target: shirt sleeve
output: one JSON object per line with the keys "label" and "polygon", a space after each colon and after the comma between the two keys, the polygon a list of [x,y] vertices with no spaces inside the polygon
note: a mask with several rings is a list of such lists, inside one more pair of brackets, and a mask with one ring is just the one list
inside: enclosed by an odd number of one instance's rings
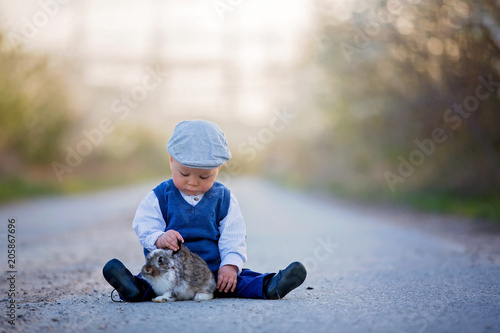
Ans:
{"label": "shirt sleeve", "polygon": [[145,248],[150,251],[157,249],[155,245],[156,240],[165,232],[166,225],[161,212],[157,198],[153,191],[149,192],[140,204],[135,215],[132,226],[139,239],[141,245]]}
{"label": "shirt sleeve", "polygon": [[241,272],[243,264],[245,263],[247,258],[246,249],[246,244],[245,240],[246,236],[246,230],[244,221],[240,207],[235,196],[231,193],[230,203],[227,215],[220,223],[219,230],[220,234],[219,245],[219,250],[221,258],[221,267],[225,265],[234,265],[238,267],[239,272]]}

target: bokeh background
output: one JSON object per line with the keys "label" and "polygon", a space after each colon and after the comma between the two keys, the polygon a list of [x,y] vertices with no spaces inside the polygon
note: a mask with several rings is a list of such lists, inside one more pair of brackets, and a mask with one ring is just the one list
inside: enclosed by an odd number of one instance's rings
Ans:
{"label": "bokeh background", "polygon": [[0,1],[0,200],[6,202],[30,196],[80,192],[127,183],[170,177],[165,146],[177,122],[201,118],[217,122],[226,133],[234,156],[219,178],[226,183],[245,174],[256,174],[290,186],[330,192],[352,199],[413,206],[420,209],[500,221],[500,5],[498,1],[442,0],[335,1],[319,0],[119,0],[75,0]]}

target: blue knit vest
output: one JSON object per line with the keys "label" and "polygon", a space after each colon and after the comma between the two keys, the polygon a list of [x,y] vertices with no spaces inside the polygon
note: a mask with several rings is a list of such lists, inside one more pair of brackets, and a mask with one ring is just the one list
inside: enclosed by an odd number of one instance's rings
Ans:
{"label": "blue knit vest", "polygon": [[[214,272],[218,270],[221,262],[220,254],[218,246],[218,241],[220,237],[219,226],[220,222],[227,216],[230,202],[230,192],[222,183],[215,182],[211,189],[206,192],[200,202],[193,206],[186,201],[182,196],[180,192],[175,186],[172,179],[170,179],[158,185],[153,191],[158,199],[159,205],[164,219],[166,223],[166,227],[165,231],[172,229],[178,231],[182,236],[184,240],[184,245],[188,247],[191,251],[197,254],[206,261],[211,271]],[[148,250],[144,248],[144,254],[147,255]]]}

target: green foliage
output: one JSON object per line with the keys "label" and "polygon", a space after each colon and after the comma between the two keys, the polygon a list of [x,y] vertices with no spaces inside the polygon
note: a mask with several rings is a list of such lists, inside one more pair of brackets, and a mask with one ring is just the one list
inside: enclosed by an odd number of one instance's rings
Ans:
{"label": "green foliage", "polygon": [[[397,9],[391,9],[390,2],[382,1],[371,7],[359,1],[359,9],[347,20],[337,19],[334,11],[319,7],[318,13],[318,30],[323,42],[321,50],[317,52],[314,64],[320,70],[316,85],[324,87],[315,97],[318,107],[324,115],[324,131],[316,133],[316,141],[331,142],[329,153],[346,160],[344,173],[330,168],[328,163],[317,163],[318,174],[328,174],[336,181],[352,181],[352,177],[362,179],[368,186],[385,184],[384,172],[398,173],[399,156],[408,159],[410,153],[416,149],[415,140],[431,139],[434,128],[442,128],[447,136],[446,143],[437,144],[434,152],[425,158],[425,162],[415,168],[415,172],[397,186],[401,192],[429,189],[452,190],[464,194],[487,194],[500,188],[500,127],[494,124],[500,123],[500,101],[498,93],[489,91],[483,86],[480,91],[486,98],[478,99],[476,87],[482,83],[479,77],[500,83],[500,40],[496,32],[500,27],[500,4],[490,1],[479,3],[471,1],[450,0],[445,1],[402,1]],[[475,100],[480,102],[475,111],[459,113],[454,105],[464,104]],[[446,111],[455,121],[445,120]],[[345,173],[351,174],[351,179],[345,179]]]}
{"label": "green foliage", "polygon": [[69,104],[64,83],[54,72],[50,67],[50,62],[45,58],[34,56],[17,49],[11,50],[7,48],[0,34],[0,123],[2,127],[0,134],[0,156],[7,154],[13,154],[24,163],[30,165],[47,163],[54,159],[59,153],[59,141],[64,136],[70,120]]}
{"label": "green foliage", "polygon": [[[309,98],[312,102],[296,121],[293,134],[273,143],[272,156],[282,155],[279,165],[271,156],[266,166],[276,175],[284,174],[281,165],[287,165],[294,182],[299,174],[302,182],[321,187],[335,187],[337,192],[363,198],[382,198],[426,209],[497,218],[499,214],[498,199],[500,191],[500,94],[498,86],[486,87],[479,77],[498,85],[500,81],[500,6],[497,0],[480,2],[461,0],[352,1],[352,16],[338,2],[318,0],[315,7],[316,34],[305,68],[308,74]],[[416,165],[413,171],[403,175],[398,170],[402,158],[408,160],[413,151],[422,151],[414,142],[432,138],[433,131],[441,127],[447,139],[439,144]],[[392,192],[386,177],[389,172],[400,177]],[[471,112],[463,106],[468,102]],[[459,104],[465,112],[460,114]]]}

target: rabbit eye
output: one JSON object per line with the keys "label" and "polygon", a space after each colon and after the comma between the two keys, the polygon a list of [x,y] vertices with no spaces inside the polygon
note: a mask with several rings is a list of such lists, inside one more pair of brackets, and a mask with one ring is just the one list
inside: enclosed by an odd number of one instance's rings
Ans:
{"label": "rabbit eye", "polygon": [[160,256],[158,259],[158,263],[163,263],[163,258]]}

